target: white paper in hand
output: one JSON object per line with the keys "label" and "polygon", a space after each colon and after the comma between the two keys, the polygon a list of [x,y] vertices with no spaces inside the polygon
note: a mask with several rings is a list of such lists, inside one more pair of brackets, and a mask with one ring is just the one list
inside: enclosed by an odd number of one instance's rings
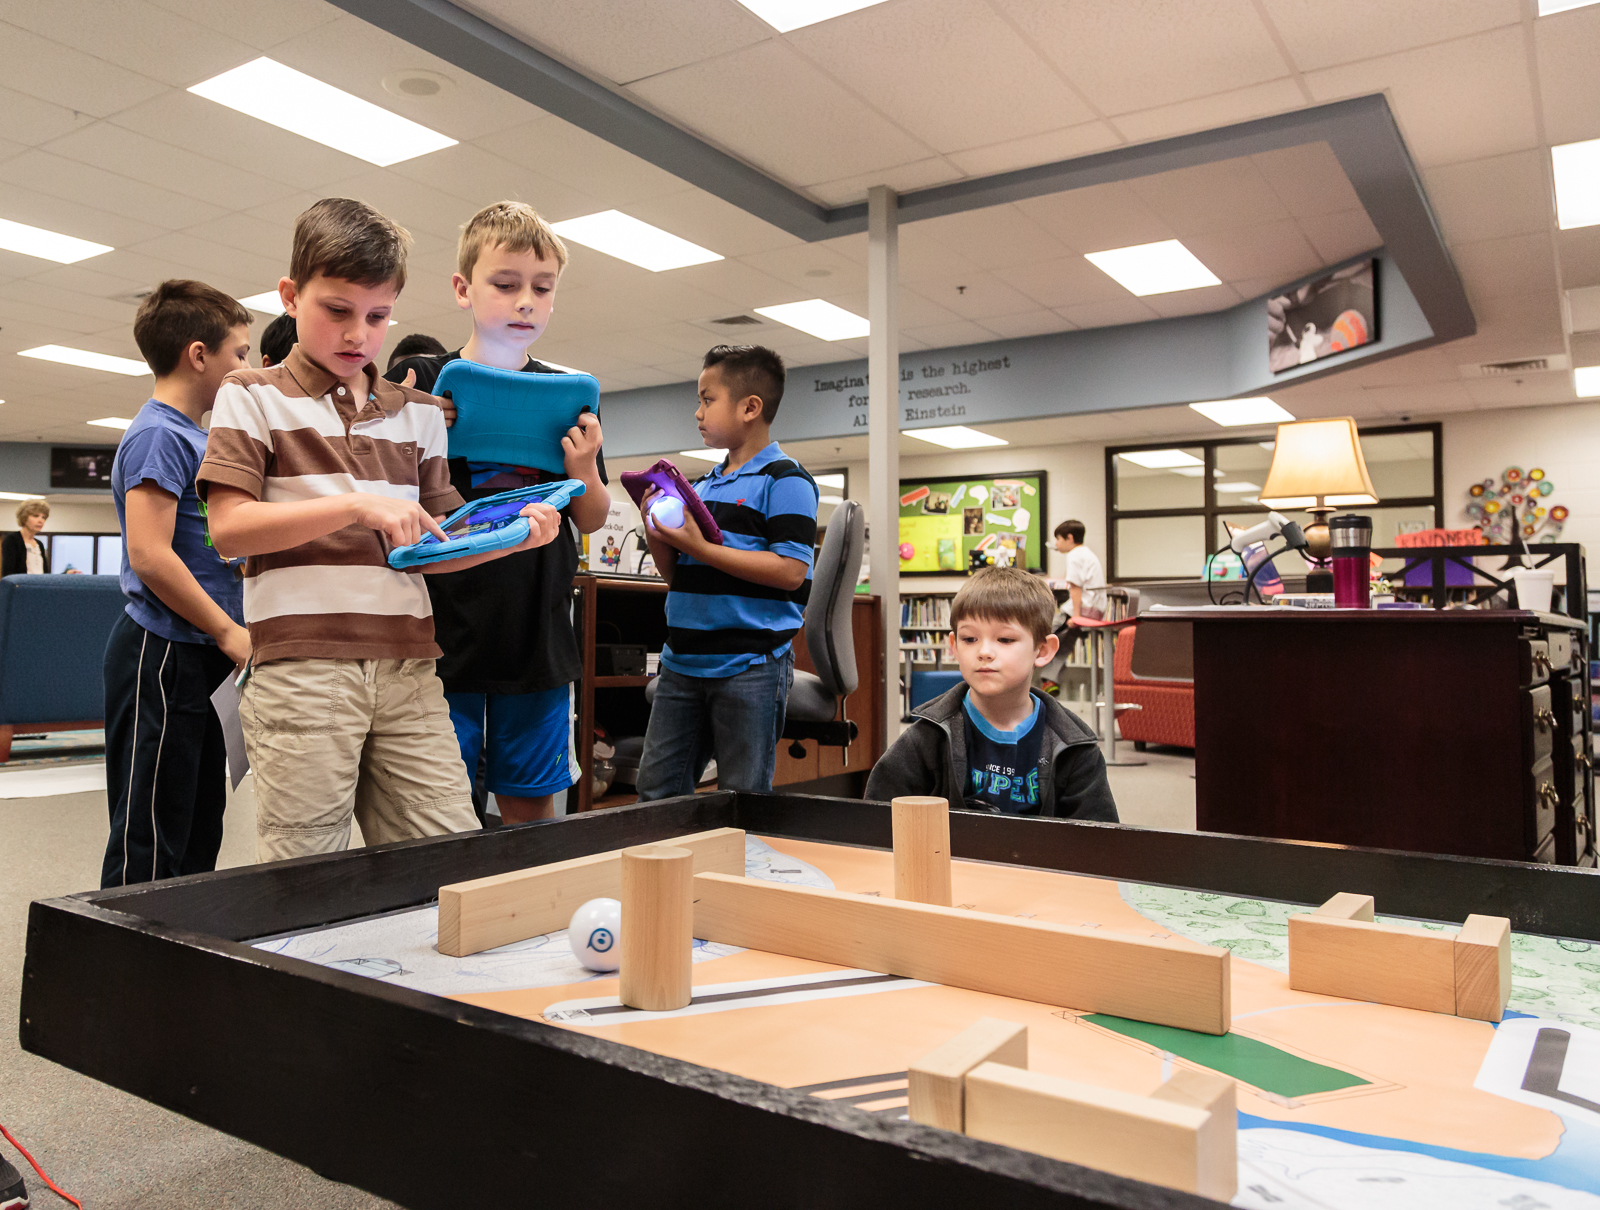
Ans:
{"label": "white paper in hand", "polygon": [[223,729],[231,787],[236,790],[249,769],[249,765],[239,713],[239,691],[235,684],[235,675],[231,670],[209,699],[217,713]]}

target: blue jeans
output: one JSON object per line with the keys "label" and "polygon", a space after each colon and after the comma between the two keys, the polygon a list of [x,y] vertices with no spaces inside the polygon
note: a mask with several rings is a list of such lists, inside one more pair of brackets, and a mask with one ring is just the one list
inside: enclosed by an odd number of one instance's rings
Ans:
{"label": "blue jeans", "polygon": [[692,794],[699,776],[714,755],[719,789],[766,793],[772,789],[777,745],[783,728],[787,698],[793,675],[793,649],[780,657],[768,659],[732,676],[716,678],[693,677],[662,668],[656,689],[640,765],[638,788],[640,802]]}

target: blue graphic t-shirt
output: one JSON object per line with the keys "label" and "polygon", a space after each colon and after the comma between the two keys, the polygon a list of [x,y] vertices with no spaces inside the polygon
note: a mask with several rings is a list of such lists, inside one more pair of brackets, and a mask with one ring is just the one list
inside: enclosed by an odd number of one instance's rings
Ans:
{"label": "blue graphic t-shirt", "polygon": [[[143,406],[119,443],[112,470],[112,488],[120,525],[126,535],[125,498],[128,491],[148,481],[178,499],[171,547],[209,596],[236,622],[243,626],[242,559],[237,568],[222,558],[210,543],[205,514],[193,484],[208,442],[206,431],[177,409],[152,399]],[[142,583],[130,564],[125,541],[119,583],[128,600],[126,612],[145,629],[172,641],[215,645],[215,640],[175,613]]]}
{"label": "blue graphic t-shirt", "polygon": [[1040,785],[1039,762],[1042,749],[1041,702],[1035,696],[1031,715],[1013,731],[999,730],[976,710],[970,692],[964,699],[965,729],[968,769],[964,798],[968,801],[1007,814],[1038,814]]}

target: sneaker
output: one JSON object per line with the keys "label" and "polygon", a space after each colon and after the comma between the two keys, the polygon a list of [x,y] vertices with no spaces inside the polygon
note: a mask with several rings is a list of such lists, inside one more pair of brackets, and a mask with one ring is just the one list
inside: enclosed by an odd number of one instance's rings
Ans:
{"label": "sneaker", "polygon": [[25,1184],[19,1172],[4,1158],[0,1156],[0,1210],[27,1210],[30,1204]]}

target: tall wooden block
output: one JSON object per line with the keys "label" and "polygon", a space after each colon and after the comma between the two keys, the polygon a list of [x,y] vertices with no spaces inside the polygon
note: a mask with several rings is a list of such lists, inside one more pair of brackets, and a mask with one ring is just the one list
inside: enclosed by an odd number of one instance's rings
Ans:
{"label": "tall wooden block", "polygon": [[1510,922],[1508,918],[1472,914],[1468,916],[1454,941],[1454,977],[1457,1015],[1492,1022],[1501,1020],[1511,992]]}
{"label": "tall wooden block", "polygon": [[651,844],[621,850],[621,955],[619,999],[630,1007],[650,1011],[670,1011],[688,1006],[692,995],[691,980],[693,933],[693,853],[684,847]]}
{"label": "tall wooden block", "polygon": [[914,1121],[956,1132],[964,1131],[964,1084],[967,1073],[982,1063],[992,1062],[1025,1069],[1027,1065],[1027,1030],[1026,1025],[985,1017],[908,1067],[909,1116]]}
{"label": "tall wooden block", "polygon": [[1172,1098],[1146,1097],[987,1062],[969,1073],[966,1080],[966,1133],[970,1136],[1228,1202],[1235,1195],[1237,1181],[1236,1116],[1220,1109],[1213,1111]]}
{"label": "tall wooden block", "polygon": [[1231,1017],[1230,952],[1224,948],[980,912],[704,873],[695,875],[695,935],[700,938],[813,960],[872,970],[1046,1004],[1108,1014],[1214,1034],[1227,1033]]}
{"label": "tall wooden block", "polygon": [[1296,990],[1450,1014],[1456,1011],[1455,939],[1453,935],[1416,928],[1307,914],[1288,917],[1290,987]]}
{"label": "tall wooden block", "polygon": [[899,900],[949,906],[953,905],[949,827],[949,805],[946,799],[934,797],[905,796],[893,799],[891,806],[895,883],[895,897]]}
{"label": "tall wooden block", "polygon": [[1375,920],[1375,899],[1371,896],[1342,892],[1336,894],[1312,913],[1317,916],[1371,922]]}
{"label": "tall wooden block", "polygon": [[[461,957],[565,928],[577,908],[594,897],[621,898],[621,850],[612,851],[523,869],[440,887],[437,949],[444,954]],[[695,856],[695,872],[712,871],[738,876],[744,872],[745,834],[742,829],[722,828],[677,837],[661,842],[689,849]]]}

